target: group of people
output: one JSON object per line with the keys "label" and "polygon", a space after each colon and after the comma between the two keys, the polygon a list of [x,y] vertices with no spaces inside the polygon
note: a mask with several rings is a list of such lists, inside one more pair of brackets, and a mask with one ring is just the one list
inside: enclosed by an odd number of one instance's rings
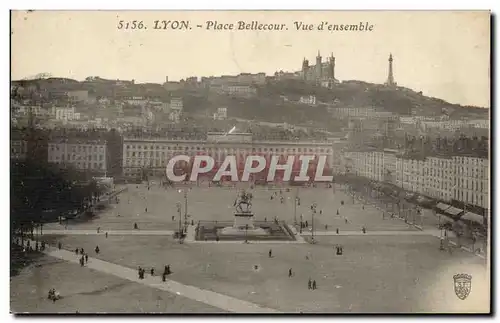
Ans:
{"label": "group of people", "polygon": [[[37,240],[35,243],[35,247],[32,246],[30,240],[27,240],[25,246],[23,246],[23,252],[30,253],[35,251],[37,252],[41,251],[42,253],[46,248],[46,243],[43,241],[40,242],[40,244]],[[19,238],[18,238],[15,243],[20,246],[22,245],[22,244]]]}
{"label": "group of people", "polygon": [[[88,255],[83,248],[76,248],[75,250],[75,254],[78,256],[82,256],[79,258],[79,262],[82,267],[86,264],[88,263],[88,259],[89,257]],[[96,254],[99,254],[100,251],[99,246],[96,246],[96,248],[94,250]],[[58,249],[61,249],[61,244],[59,241],[58,245]]]}
{"label": "group of people", "polygon": [[[165,265],[164,270],[162,274],[162,281],[165,282],[166,280],[166,276],[170,275],[172,272],[170,266],[171,265]],[[144,279],[145,273],[145,269],[139,266],[138,271],[138,275],[139,279]],[[155,275],[155,271],[154,268],[151,268],[150,271],[150,275],[153,277]]]}
{"label": "group of people", "polygon": [[309,278],[308,283],[308,289],[311,290],[315,290],[317,289],[317,285],[316,280],[311,280],[311,278]]}
{"label": "group of people", "polygon": [[59,293],[53,288],[49,290],[48,295],[48,299],[54,302],[57,300],[59,300],[61,298]]}
{"label": "group of people", "polygon": [[[79,262],[82,267],[87,263],[88,263],[88,254],[86,253],[85,252],[83,248],[77,248],[75,249],[75,253],[77,256],[81,255]],[[60,248],[60,242],[59,244],[59,250]],[[98,250],[98,247],[95,248]]]}

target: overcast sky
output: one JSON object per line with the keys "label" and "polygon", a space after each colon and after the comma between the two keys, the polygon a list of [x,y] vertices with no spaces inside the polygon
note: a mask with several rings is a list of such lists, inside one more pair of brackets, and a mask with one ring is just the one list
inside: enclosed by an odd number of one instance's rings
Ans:
{"label": "overcast sky", "polygon": [[[44,73],[81,80],[88,76],[97,76],[113,79],[134,79],[138,82],[164,83],[166,75],[171,81],[193,76],[204,76],[264,72],[269,75],[278,70],[295,71],[300,69],[304,56],[313,64],[319,49],[324,59],[332,54],[336,57],[336,77],[341,80],[359,80],[382,84],[387,78],[389,52],[394,55],[394,76],[398,84],[453,103],[489,107],[490,23],[489,12],[391,12],[287,11],[222,12],[124,11],[79,11],[38,11],[30,13],[14,12],[12,18],[12,79],[18,79]],[[208,20],[226,24],[254,20],[264,23],[287,23],[288,31],[210,31],[195,25],[205,25]],[[365,21],[374,26],[372,32],[295,31],[294,21],[318,25],[322,20],[333,24],[358,24]],[[154,20],[189,20],[193,30],[153,30]],[[143,20],[148,30],[117,30],[119,20]]]}

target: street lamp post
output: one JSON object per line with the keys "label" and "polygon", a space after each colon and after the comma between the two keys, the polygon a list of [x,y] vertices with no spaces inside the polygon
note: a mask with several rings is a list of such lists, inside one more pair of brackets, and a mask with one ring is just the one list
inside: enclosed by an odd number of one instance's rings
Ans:
{"label": "street lamp post", "polygon": [[312,240],[314,244],[314,216],[316,212],[317,205],[318,204],[314,203],[311,205],[312,219],[312,231],[311,236],[312,234]]}
{"label": "street lamp post", "polygon": [[294,224],[297,225],[297,218],[296,216],[297,212],[298,196],[298,189],[297,187],[295,196],[294,201]]}
{"label": "street lamp post", "polygon": [[188,194],[186,189],[184,192],[185,207],[184,212],[185,224],[187,227],[188,207]]}
{"label": "street lamp post", "polygon": [[177,210],[179,218],[179,233],[178,231],[179,236],[179,240],[181,239],[182,231],[182,222],[181,207],[181,203],[179,202],[176,203],[177,209]]}

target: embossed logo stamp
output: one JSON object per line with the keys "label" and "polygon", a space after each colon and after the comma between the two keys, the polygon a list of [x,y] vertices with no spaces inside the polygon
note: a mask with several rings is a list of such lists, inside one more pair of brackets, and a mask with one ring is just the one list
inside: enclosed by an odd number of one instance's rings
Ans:
{"label": "embossed logo stamp", "polygon": [[467,274],[457,274],[453,276],[454,282],[454,287],[455,293],[459,299],[464,300],[468,297],[471,291],[471,284],[472,276]]}

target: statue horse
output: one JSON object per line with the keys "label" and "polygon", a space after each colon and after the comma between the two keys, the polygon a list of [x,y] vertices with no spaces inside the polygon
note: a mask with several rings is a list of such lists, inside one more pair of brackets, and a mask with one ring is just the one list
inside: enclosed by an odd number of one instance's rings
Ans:
{"label": "statue horse", "polygon": [[[242,192],[242,193],[239,198],[239,200],[235,201],[235,204],[237,212],[242,213],[250,212],[251,207],[252,205],[251,201],[252,197],[252,195],[248,193]],[[246,206],[246,211],[245,209],[244,211],[242,206]]]}

